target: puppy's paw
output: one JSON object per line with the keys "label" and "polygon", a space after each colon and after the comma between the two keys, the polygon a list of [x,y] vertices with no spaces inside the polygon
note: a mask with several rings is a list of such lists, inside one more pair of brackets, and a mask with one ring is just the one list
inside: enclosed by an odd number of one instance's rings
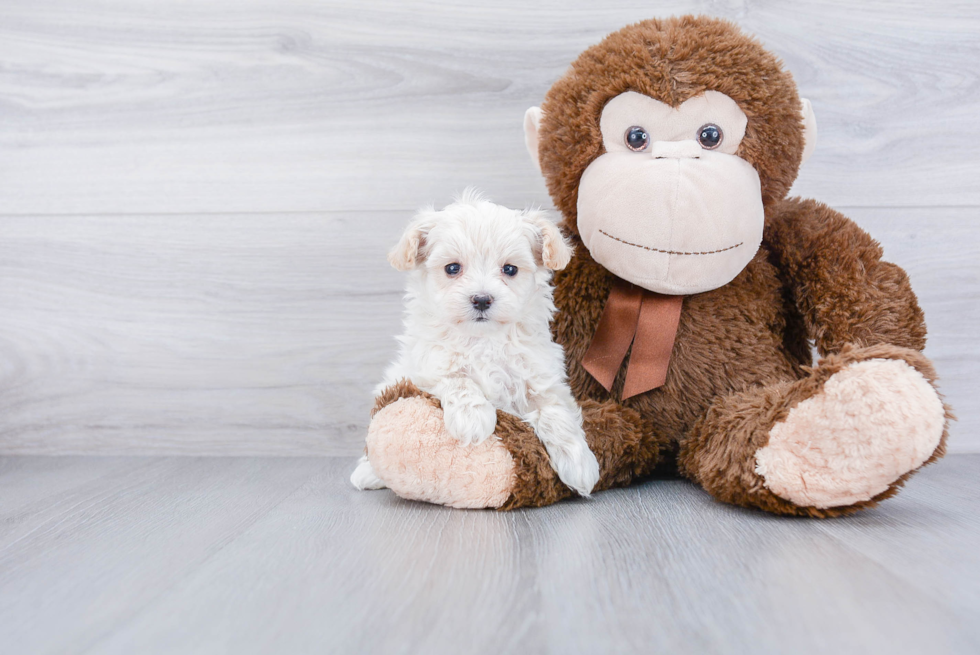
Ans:
{"label": "puppy's paw", "polygon": [[493,434],[496,427],[496,410],[486,399],[479,402],[448,402],[443,404],[445,425],[448,432],[463,445],[480,444]]}
{"label": "puppy's paw", "polygon": [[371,464],[368,460],[366,456],[362,456],[350,478],[351,483],[359,490],[378,489],[386,488],[386,484],[376,475]]}
{"label": "puppy's paw", "polygon": [[550,458],[551,464],[562,482],[582,496],[588,497],[599,480],[600,474],[599,465],[595,456],[589,448],[582,433],[573,438],[559,443],[551,442],[544,443]]}

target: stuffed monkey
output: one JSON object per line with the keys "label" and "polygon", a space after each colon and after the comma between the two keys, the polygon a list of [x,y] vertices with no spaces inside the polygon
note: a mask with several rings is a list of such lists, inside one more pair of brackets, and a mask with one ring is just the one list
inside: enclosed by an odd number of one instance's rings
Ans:
{"label": "stuffed monkey", "polygon": [[[576,249],[571,264],[555,276],[554,337],[565,349],[569,382],[583,409],[587,439],[602,468],[597,490],[627,485],[662,470],[679,472],[721,501],[781,514],[827,517],[850,513],[892,496],[916,470],[944,454],[949,412],[935,388],[935,370],[923,354],[926,332],[923,316],[904,270],[881,259],[881,247],[849,219],[817,201],[785,197],[817,136],[812,110],[776,57],[728,21],[689,16],[641,22],[624,28],[584,52],[525,119],[526,141]],[[476,447],[460,446],[443,430],[439,402],[405,381],[378,397],[367,439],[367,453],[377,474],[400,496],[459,507],[511,508],[546,505],[574,495],[557,478],[544,448],[527,425],[500,411],[495,436]],[[822,358],[812,367],[812,344]]]}

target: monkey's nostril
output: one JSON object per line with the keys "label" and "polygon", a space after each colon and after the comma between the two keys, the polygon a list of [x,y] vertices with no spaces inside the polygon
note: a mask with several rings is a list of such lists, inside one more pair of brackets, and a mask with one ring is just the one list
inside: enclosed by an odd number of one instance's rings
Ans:
{"label": "monkey's nostril", "polygon": [[487,310],[493,302],[492,296],[486,295],[477,295],[472,297],[471,298],[471,302],[474,308],[482,312]]}

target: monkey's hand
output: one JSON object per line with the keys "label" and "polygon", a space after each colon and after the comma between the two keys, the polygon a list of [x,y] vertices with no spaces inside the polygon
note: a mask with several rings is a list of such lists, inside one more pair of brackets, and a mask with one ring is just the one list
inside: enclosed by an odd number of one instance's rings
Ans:
{"label": "monkey's hand", "polygon": [[[461,508],[500,508],[508,501],[518,483],[514,458],[501,440],[485,438],[497,427],[512,426],[532,433],[530,427],[508,414],[495,412],[486,435],[475,444],[466,445],[446,427],[450,414],[444,411],[442,404],[436,396],[421,391],[411,383],[403,380],[386,389],[377,399],[366,442],[368,458],[379,477],[398,495],[404,498]],[[464,413],[457,413],[457,420],[464,418]]]}

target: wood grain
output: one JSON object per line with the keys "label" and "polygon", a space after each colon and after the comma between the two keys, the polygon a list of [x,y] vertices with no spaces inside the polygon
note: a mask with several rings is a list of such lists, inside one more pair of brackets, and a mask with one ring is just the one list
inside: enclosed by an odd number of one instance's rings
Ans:
{"label": "wood grain", "polygon": [[520,119],[581,50],[623,24],[654,15],[705,12],[734,19],[780,54],[817,110],[821,141],[793,190],[845,209],[884,243],[887,256],[909,269],[931,326],[928,352],[937,363],[948,398],[960,417],[951,444],[953,451],[980,452],[979,264],[980,156],[969,144],[980,138],[980,89],[975,62],[980,56],[980,6],[972,2],[769,2],[559,3],[306,2],[301,0],[251,0],[161,4],[148,0],[0,0],[0,453],[353,454],[361,448],[372,386],[390,356],[399,321],[401,279],[383,262],[383,254],[415,207],[476,183],[507,205],[551,204],[524,151]]}
{"label": "wood grain", "polygon": [[[593,653],[597,652],[762,653],[973,653],[980,642],[975,616],[980,609],[980,551],[972,547],[980,534],[979,455],[955,455],[921,472],[896,499],[856,517],[826,521],[780,518],[721,505],[685,481],[656,481],[546,508],[505,513],[455,510],[401,501],[387,491],[357,493],[345,480],[354,458],[10,458],[0,460],[0,478],[16,475],[0,496],[0,635],[5,651],[21,653],[421,653]],[[56,467],[61,487],[41,496],[34,480],[48,479]]]}
{"label": "wood grain", "polygon": [[384,253],[408,217],[394,214],[147,217],[63,217],[7,219],[0,247],[0,305],[6,309],[0,327],[0,377],[5,391],[0,398],[0,449],[6,452],[138,452],[147,447],[151,452],[309,454],[351,453],[362,436],[374,386],[392,353],[401,313],[401,278],[385,262]]}
{"label": "wood grain", "polygon": [[[60,467],[61,490],[49,488],[43,496],[37,493],[54,458],[27,461],[5,460],[0,470],[5,475],[10,468],[36,470],[41,474],[23,479],[18,489],[8,489],[0,509],[0,634],[6,653],[83,652],[115,626],[138,612],[158,595],[215,554],[323,467],[322,460],[293,458],[269,460],[232,459],[132,460],[77,459],[71,470]],[[97,477],[88,472],[111,467],[117,470]]]}
{"label": "wood grain", "polygon": [[816,110],[821,142],[802,174],[795,191],[839,206],[980,205],[978,141],[980,4],[966,0],[899,2],[888,0],[777,3],[761,0],[640,3],[579,1],[558,3],[307,2],[303,0],[220,0],[162,5],[152,0],[4,0],[0,5],[0,180],[0,214],[262,212],[409,209],[477,183],[510,205],[547,199],[523,147],[522,118],[580,51],[627,23],[657,15],[707,13],[735,19],[782,57]]}
{"label": "wood grain", "polygon": [[[393,336],[400,332],[402,276],[388,266],[383,256],[410,217],[408,211],[319,214],[6,218],[0,240],[0,306],[5,308],[0,330],[0,454],[355,454],[361,450],[370,407],[370,391],[395,351]],[[975,373],[980,363],[980,349],[974,337],[980,321],[980,262],[974,257],[980,226],[972,209],[858,210],[849,212],[884,244],[886,257],[908,268],[931,328],[927,353],[936,360],[944,390],[961,419],[953,428],[952,449],[963,453],[980,451],[980,390]]]}

